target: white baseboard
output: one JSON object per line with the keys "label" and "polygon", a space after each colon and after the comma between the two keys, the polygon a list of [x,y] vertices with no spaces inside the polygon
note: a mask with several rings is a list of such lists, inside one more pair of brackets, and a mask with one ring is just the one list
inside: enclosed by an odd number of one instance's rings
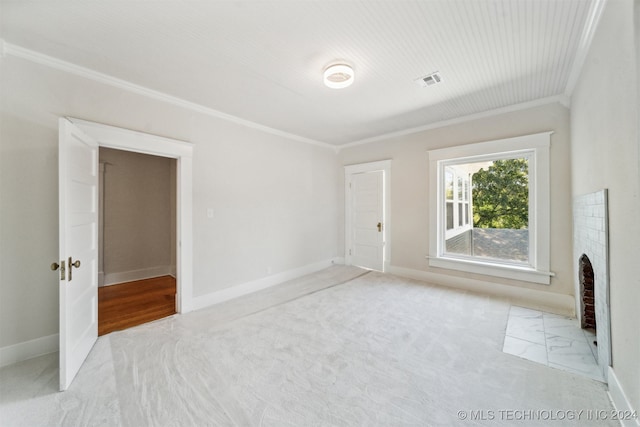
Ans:
{"label": "white baseboard", "polygon": [[538,290],[494,283],[486,281],[417,270],[394,266],[390,266],[386,272],[399,276],[420,280],[439,285],[460,289],[489,294],[508,298],[519,305],[534,309],[539,309],[571,317],[575,316],[575,305],[573,296],[554,293]]}
{"label": "white baseboard", "polygon": [[0,348],[0,367],[6,366],[15,363],[58,351],[59,347],[59,335],[57,334],[47,336],[16,344]]}
{"label": "white baseboard", "polygon": [[[640,408],[633,408],[626,395],[617,377],[613,368],[609,366],[608,375],[608,385],[609,389],[608,394],[616,410],[621,416],[619,417],[621,426],[626,427],[640,427],[640,412]],[[639,416],[634,419],[623,416],[625,415],[634,413],[639,415]]]}
{"label": "white baseboard", "polygon": [[104,274],[103,282],[98,286],[108,286],[131,281],[140,280],[168,275],[172,275],[172,266],[157,266],[148,268],[136,270],[121,272],[108,273]]}
{"label": "white baseboard", "polygon": [[282,283],[329,267],[335,264],[344,264],[344,258],[333,258],[276,274],[252,281],[237,285],[201,296],[193,297],[192,302],[193,310],[197,310],[227,301],[242,296],[256,292]]}
{"label": "white baseboard", "polygon": [[[194,310],[216,304],[288,281],[329,267],[335,264],[344,264],[344,258],[337,257],[280,273],[202,296],[193,298],[193,304]],[[43,355],[59,351],[59,335],[55,334],[0,348],[0,367],[9,365]],[[176,273],[168,266],[155,269],[136,270],[131,272],[117,273],[110,277],[113,280],[130,281]]]}

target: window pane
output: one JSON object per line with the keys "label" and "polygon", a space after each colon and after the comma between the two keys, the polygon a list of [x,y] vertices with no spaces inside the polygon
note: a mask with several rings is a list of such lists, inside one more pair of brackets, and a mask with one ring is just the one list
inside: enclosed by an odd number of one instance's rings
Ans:
{"label": "window pane", "polygon": [[465,225],[468,225],[469,223],[469,204],[467,203],[465,203],[464,214],[465,219],[464,220]]}
{"label": "window pane", "polygon": [[453,200],[454,191],[453,186],[453,181],[454,177],[452,172],[446,171],[445,174],[445,196],[446,200]]}
{"label": "window pane", "polygon": [[[456,177],[455,183],[456,197],[463,203],[457,203],[457,210],[452,203],[447,203],[447,234],[445,244],[445,253],[462,254],[489,260],[497,260],[512,263],[529,263],[529,234],[528,230],[529,212],[529,160],[524,157],[451,165],[446,167],[451,173],[451,178]],[[455,223],[456,231],[452,231],[454,222],[453,213],[454,208],[458,217]],[[468,185],[464,177],[471,177]],[[471,230],[465,229],[466,225],[472,225]],[[468,202],[471,197],[472,205]]]}
{"label": "window pane", "polygon": [[464,192],[463,197],[464,195],[464,201],[468,201],[469,199],[469,194],[470,190],[469,185],[469,181],[470,180],[466,179],[464,181]]}

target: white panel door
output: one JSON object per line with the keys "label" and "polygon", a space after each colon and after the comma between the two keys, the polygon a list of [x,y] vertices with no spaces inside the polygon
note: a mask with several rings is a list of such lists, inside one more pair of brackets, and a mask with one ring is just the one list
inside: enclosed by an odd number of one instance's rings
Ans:
{"label": "white panel door", "polygon": [[372,171],[374,172],[357,173],[352,175],[351,188],[351,228],[352,232],[351,241],[351,264],[375,270],[382,271],[384,263],[384,195],[383,191],[384,171]]}
{"label": "white panel door", "polygon": [[61,269],[59,286],[60,344],[60,390],[67,390],[97,339],[98,200],[98,144],[65,118],[59,120],[59,252]]}

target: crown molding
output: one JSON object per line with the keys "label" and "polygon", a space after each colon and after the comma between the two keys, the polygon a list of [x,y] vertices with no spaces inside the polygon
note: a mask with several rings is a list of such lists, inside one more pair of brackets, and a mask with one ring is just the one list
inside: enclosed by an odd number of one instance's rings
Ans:
{"label": "crown molding", "polygon": [[267,133],[300,142],[330,149],[335,151],[337,146],[280,130],[232,115],[158,91],[81,66],[40,53],[5,41],[0,38],[0,56],[4,57],[9,55],[65,72],[117,88],[203,114]]}
{"label": "crown molding", "polygon": [[584,65],[595,33],[603,13],[607,0],[594,0],[591,6],[575,57],[565,89],[565,96],[570,98],[577,83]]}
{"label": "crown molding", "polygon": [[338,146],[338,151],[343,149],[408,135],[471,121],[494,116],[523,110],[540,106],[557,103],[569,108],[570,104],[570,99],[564,95],[557,95],[527,102],[521,103],[473,114],[436,122],[425,125],[368,138]]}
{"label": "crown molding", "polygon": [[548,104],[559,103],[568,108],[570,107],[570,94],[574,87],[583,65],[594,33],[607,0],[595,0],[594,4],[590,11],[589,22],[582,37],[579,51],[574,62],[571,75],[564,94],[540,99],[473,114],[436,122],[425,125],[363,139],[340,145],[335,145],[294,134],[264,125],[229,114],[121,79],[13,44],[0,39],[0,57],[13,56],[104,84],[206,115],[287,139],[329,149],[337,153],[343,149],[411,134],[511,112]]}

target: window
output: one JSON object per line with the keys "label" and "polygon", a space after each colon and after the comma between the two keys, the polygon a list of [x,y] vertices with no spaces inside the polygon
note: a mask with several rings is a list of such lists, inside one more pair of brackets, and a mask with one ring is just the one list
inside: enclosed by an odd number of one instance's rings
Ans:
{"label": "window", "polygon": [[[469,229],[469,198],[468,194],[469,187],[468,183],[469,179],[467,175],[459,168],[454,165],[444,167],[445,179],[446,227],[445,235],[447,239],[460,234]],[[454,189],[454,182],[455,184],[455,192]]]}
{"label": "window", "polygon": [[446,220],[446,229],[450,230],[454,228],[454,190],[453,186],[454,180],[454,176],[451,170],[445,170],[445,186]]}
{"label": "window", "polygon": [[550,132],[538,134],[429,151],[430,183],[430,217],[431,233],[429,264],[433,266],[547,284],[550,284],[549,259],[549,160]]}

